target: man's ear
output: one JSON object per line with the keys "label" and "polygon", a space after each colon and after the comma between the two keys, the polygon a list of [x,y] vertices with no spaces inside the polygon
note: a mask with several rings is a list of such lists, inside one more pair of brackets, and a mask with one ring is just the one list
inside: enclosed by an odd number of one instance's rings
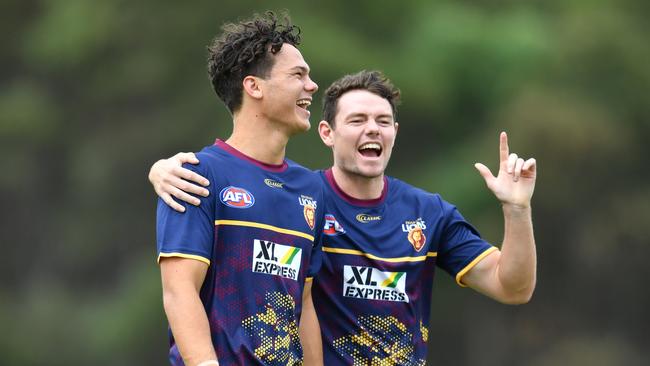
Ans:
{"label": "man's ear", "polygon": [[395,134],[397,137],[397,135],[399,124],[400,123],[396,122],[394,124],[395,130]]}
{"label": "man's ear", "polygon": [[327,121],[323,120],[318,124],[318,129],[319,135],[324,144],[329,147],[332,147],[334,143],[334,139],[333,134],[334,131],[331,125]]}
{"label": "man's ear", "polygon": [[261,88],[261,80],[254,76],[249,75],[244,78],[242,82],[243,90],[246,94],[252,98],[257,99],[261,99],[263,95],[263,92]]}

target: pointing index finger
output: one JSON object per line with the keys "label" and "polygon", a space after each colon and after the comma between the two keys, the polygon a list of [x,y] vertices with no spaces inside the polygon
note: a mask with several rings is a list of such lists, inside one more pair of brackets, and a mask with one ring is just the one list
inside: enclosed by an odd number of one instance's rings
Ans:
{"label": "pointing index finger", "polygon": [[507,163],[509,155],[509,149],[508,144],[507,135],[505,131],[500,132],[500,163],[503,164]]}

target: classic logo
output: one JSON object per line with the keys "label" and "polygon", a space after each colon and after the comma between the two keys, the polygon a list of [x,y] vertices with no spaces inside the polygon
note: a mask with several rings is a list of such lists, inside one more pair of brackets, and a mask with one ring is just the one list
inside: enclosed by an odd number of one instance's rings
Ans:
{"label": "classic logo", "polygon": [[252,271],[258,273],[268,274],[290,279],[297,281],[301,263],[301,257],[302,249],[296,247],[274,243],[266,240],[254,239]]}
{"label": "classic logo", "polygon": [[221,202],[228,206],[236,208],[248,208],[254,205],[255,201],[254,196],[249,192],[246,189],[232,186],[229,186],[221,190],[220,194],[220,198]]}
{"label": "classic logo", "polygon": [[405,289],[406,279],[406,272],[384,272],[372,267],[351,266],[345,265],[343,271],[344,280],[343,287],[343,296],[353,298],[383,301],[406,302],[410,301]]}
{"label": "classic logo", "polygon": [[382,217],[378,215],[372,215],[360,213],[361,214],[357,214],[356,217],[357,221],[361,222],[362,223],[367,223],[373,221],[378,221],[382,219]]}
{"label": "classic logo", "polygon": [[332,214],[326,214],[324,217],[325,224],[324,225],[323,233],[329,236],[334,236],[344,234],[345,232],[344,228],[340,224]]}
{"label": "classic logo", "polygon": [[274,180],[267,178],[268,179],[264,179],[264,183],[268,186],[274,188],[283,188],[284,183],[278,182]]}

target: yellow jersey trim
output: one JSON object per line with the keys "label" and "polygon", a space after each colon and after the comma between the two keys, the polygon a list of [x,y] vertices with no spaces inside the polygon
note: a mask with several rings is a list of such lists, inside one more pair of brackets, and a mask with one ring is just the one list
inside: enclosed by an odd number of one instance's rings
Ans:
{"label": "yellow jersey trim", "polygon": [[309,282],[313,281],[313,277],[306,277],[305,280],[305,282]]}
{"label": "yellow jersey trim", "polygon": [[178,257],[197,260],[205,263],[210,266],[210,260],[206,258],[201,256],[182,253],[174,252],[171,253],[160,253],[158,257],[157,262],[160,263],[161,258],[166,257],[164,258],[171,257]]}
{"label": "yellow jersey trim", "polygon": [[380,257],[367,253],[357,250],[338,248],[324,247],[321,249],[325,252],[340,254],[346,254],[353,255],[364,256],[371,259],[394,263],[399,262],[414,262],[425,261],[429,257],[436,257],[438,252],[427,252],[426,255],[414,257],[404,257],[386,258]]}
{"label": "yellow jersey trim", "polygon": [[497,248],[495,247],[491,247],[486,250],[478,256],[458,273],[456,276],[456,281],[459,286],[464,287],[469,287],[461,282],[463,276],[468,272],[477,264],[488,255],[497,250]]}
{"label": "yellow jersey trim", "polygon": [[252,227],[264,229],[280,233],[287,234],[300,237],[305,238],[313,242],[314,240],[314,236],[309,234],[298,231],[276,227],[271,225],[254,222],[243,221],[235,220],[215,220],[215,225],[224,225],[239,226]]}

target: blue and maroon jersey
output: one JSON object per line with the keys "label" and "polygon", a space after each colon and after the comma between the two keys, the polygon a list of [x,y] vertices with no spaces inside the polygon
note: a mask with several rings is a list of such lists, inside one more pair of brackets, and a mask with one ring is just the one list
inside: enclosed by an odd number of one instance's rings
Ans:
{"label": "blue and maroon jersey", "polygon": [[[279,165],[268,165],[247,157],[218,139],[215,145],[207,147],[197,154],[200,164],[185,166],[210,180],[209,197],[201,199],[200,206],[185,205],[186,213],[178,213],[159,200],[157,215],[157,239],[158,259],[166,257],[182,257],[202,261],[209,265],[200,293],[210,325],[213,343],[221,365],[296,365],[302,363],[302,351],[298,334],[302,295],[305,281],[318,270],[320,263],[320,237],[323,225],[323,187],[318,175],[288,160]],[[184,365],[171,333],[170,361],[173,366]]]}
{"label": "blue and maroon jersey", "polygon": [[478,232],[464,220],[456,208],[443,200],[439,195],[426,192],[393,178],[386,177],[382,196],[375,200],[360,200],[347,196],[336,184],[329,170],[320,173],[325,185],[325,224],[323,232],[323,258],[321,270],[314,279],[312,294],[322,331],[325,365],[424,365],[426,360],[430,310],[430,301],[435,267],[439,266],[456,278],[459,284],[463,275],[477,263],[496,248],[480,238]]}

